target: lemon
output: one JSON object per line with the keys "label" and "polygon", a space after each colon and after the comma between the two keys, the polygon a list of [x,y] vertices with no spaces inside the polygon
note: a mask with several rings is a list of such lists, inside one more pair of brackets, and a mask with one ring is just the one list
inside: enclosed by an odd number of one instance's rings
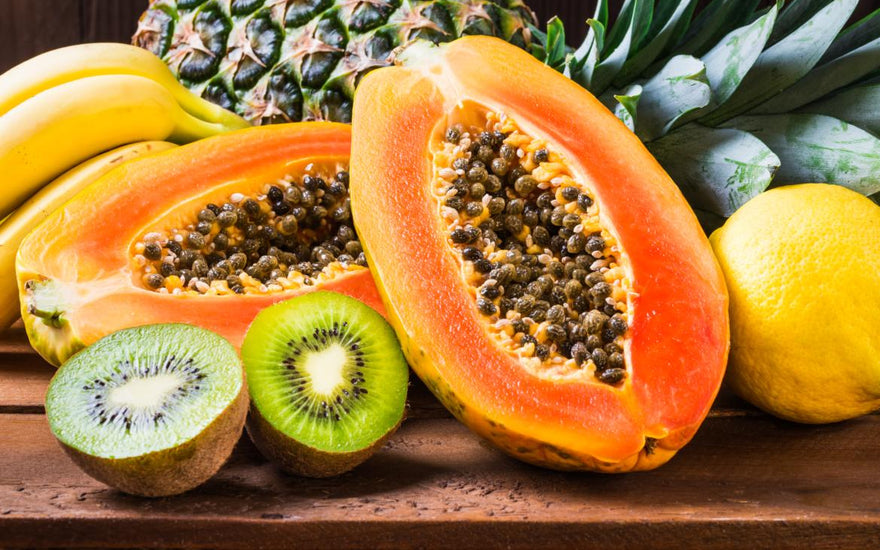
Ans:
{"label": "lemon", "polygon": [[880,208],[864,196],[836,185],[805,184],[774,189],[755,197],[734,214],[710,239],[726,278],[730,296],[731,350],[726,381],[736,393],[756,406],[781,418],[804,423],[828,423],[856,417],[880,408]]}

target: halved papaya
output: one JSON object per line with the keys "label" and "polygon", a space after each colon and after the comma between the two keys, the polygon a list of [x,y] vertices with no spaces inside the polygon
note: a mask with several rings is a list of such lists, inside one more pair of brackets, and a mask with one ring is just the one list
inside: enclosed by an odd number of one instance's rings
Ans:
{"label": "halved papaya", "polygon": [[355,100],[351,198],[355,223],[391,321],[417,374],[456,417],[508,454],[537,465],[566,470],[628,471],[655,468],[689,441],[708,412],[723,378],[728,347],[727,294],[722,274],[694,214],[675,185],[634,135],[590,93],[520,50],[490,37],[466,37],[441,47],[414,47],[405,52],[404,66],[379,69],[364,77]]}
{"label": "halved papaya", "polygon": [[327,123],[299,123],[241,130],[126,163],[92,184],[35,228],[20,246],[16,264],[23,320],[32,346],[47,360],[57,366],[82,347],[119,328],[162,322],[184,322],[215,330],[239,348],[247,327],[259,311],[272,303],[320,288],[348,294],[384,312],[351,221],[348,193],[349,125]]}

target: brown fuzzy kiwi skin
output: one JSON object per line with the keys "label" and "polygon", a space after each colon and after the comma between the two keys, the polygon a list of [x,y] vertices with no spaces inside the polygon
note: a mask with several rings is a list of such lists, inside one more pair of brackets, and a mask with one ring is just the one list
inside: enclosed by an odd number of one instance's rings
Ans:
{"label": "brown fuzzy kiwi skin", "polygon": [[257,407],[252,402],[246,425],[247,433],[260,452],[287,473],[312,478],[326,478],[336,476],[350,471],[365,461],[381,448],[396,431],[402,422],[405,415],[381,437],[370,446],[357,451],[336,453],[320,450],[303,444],[291,438],[275,428],[261,415]]}
{"label": "brown fuzzy kiwi skin", "polygon": [[177,447],[126,459],[106,459],[85,454],[59,441],[66,452],[81,469],[96,480],[130,494],[148,497],[158,497],[176,495],[197,487],[215,474],[228,459],[241,435],[247,414],[249,400],[247,386],[243,381],[239,395],[199,436]]}

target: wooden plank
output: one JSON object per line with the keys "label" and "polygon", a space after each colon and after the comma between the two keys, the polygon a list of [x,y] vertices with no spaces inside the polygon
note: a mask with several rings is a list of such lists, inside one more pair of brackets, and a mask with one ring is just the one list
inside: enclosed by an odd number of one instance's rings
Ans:
{"label": "wooden plank", "polygon": [[284,475],[261,457],[245,437],[229,462],[208,484],[182,496],[159,499],[131,498],[89,479],[70,462],[53,439],[42,415],[0,415],[0,547],[232,547],[371,548],[456,547],[504,548],[569,547],[580,548],[637,547],[648,541],[656,548],[716,547],[721,548],[867,548],[880,546],[880,479],[876,474],[876,458],[880,452],[880,418],[872,416],[836,425],[808,428],[763,417],[715,418],[673,461],[656,471],[622,476],[551,472],[521,464],[489,449],[452,419],[409,420],[379,454],[355,471],[335,479],[310,480]]}
{"label": "wooden plank", "polygon": [[55,373],[55,369],[34,353],[22,354],[2,355],[0,365],[0,414],[9,413],[42,413],[45,391],[49,381]]}
{"label": "wooden plank", "polygon": [[0,414],[21,413],[42,413],[45,390],[48,383],[56,370],[35,353],[29,343],[22,323],[19,321],[9,329],[0,332]]}
{"label": "wooden plank", "polygon": [[34,353],[30,345],[22,322],[19,320],[11,327],[4,331],[0,329],[0,354],[13,354]]}
{"label": "wooden plank", "polygon": [[[42,413],[46,386],[55,372],[55,368],[38,356],[29,345],[24,329],[20,323],[5,332],[0,332],[0,413]],[[430,393],[416,375],[411,373],[411,385],[409,393],[409,416],[417,418],[433,418],[448,417],[449,413],[443,407]],[[744,414],[758,414],[755,410],[724,388],[714,403],[712,414],[718,416],[728,416]]]}

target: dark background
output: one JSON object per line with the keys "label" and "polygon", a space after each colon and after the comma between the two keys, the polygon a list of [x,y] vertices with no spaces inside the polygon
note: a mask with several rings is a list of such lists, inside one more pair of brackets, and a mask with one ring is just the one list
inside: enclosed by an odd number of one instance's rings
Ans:
{"label": "dark background", "polygon": [[[43,51],[66,45],[83,42],[108,41],[119,41],[128,42],[135,29],[138,17],[148,4],[148,0],[0,0],[0,72],[25,59]],[[527,4],[534,9],[543,25],[554,13],[565,22],[570,44],[583,38],[586,30],[585,21],[592,13],[595,2],[591,0],[527,0]],[[861,0],[855,18],[861,17],[880,5],[880,0]],[[620,0],[611,0],[612,13],[616,13]],[[673,0],[655,0],[662,3]]]}

